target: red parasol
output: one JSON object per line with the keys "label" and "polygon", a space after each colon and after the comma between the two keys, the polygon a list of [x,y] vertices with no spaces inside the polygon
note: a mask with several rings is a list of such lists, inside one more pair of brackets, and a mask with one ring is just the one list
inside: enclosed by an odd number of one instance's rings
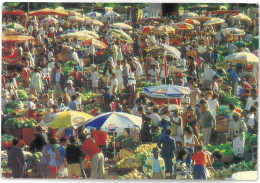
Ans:
{"label": "red parasol", "polygon": [[60,11],[46,8],[46,9],[37,10],[35,11],[29,12],[28,16],[32,16],[43,15],[58,15],[64,17],[68,16],[68,13],[64,12],[65,11]]}
{"label": "red parasol", "polygon": [[94,45],[95,48],[100,49],[106,49],[107,47],[107,45],[105,43],[94,38],[90,38],[92,39],[89,39],[83,42],[82,45],[91,46],[89,45]]}
{"label": "red parasol", "polygon": [[18,10],[15,10],[11,11],[3,11],[3,15],[16,15],[26,17],[26,15],[24,11]]}

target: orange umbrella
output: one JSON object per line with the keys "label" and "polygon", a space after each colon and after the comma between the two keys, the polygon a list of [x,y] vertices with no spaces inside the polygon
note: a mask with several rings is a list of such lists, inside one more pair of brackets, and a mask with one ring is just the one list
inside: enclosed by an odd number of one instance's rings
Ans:
{"label": "orange umbrella", "polygon": [[202,24],[198,21],[194,19],[186,19],[181,22],[183,22],[188,23],[194,25],[198,25]]}
{"label": "orange umbrella", "polygon": [[145,34],[150,34],[151,33],[154,28],[155,30],[155,27],[153,26],[147,26],[143,28],[142,33]]}
{"label": "orange umbrella", "polygon": [[179,22],[177,23],[171,24],[172,27],[176,29],[187,30],[194,29],[194,26],[191,24],[183,22]]}
{"label": "orange umbrella", "polygon": [[82,45],[91,46],[92,44],[95,48],[100,49],[106,49],[107,47],[107,45],[105,43],[94,38],[90,38],[92,39],[89,39],[83,42]]}
{"label": "orange umbrella", "polygon": [[15,35],[2,35],[2,42],[23,42],[31,40],[35,40],[35,38],[31,36]]}
{"label": "orange umbrella", "polygon": [[58,15],[64,17],[68,16],[68,13],[67,13],[63,11],[55,10],[46,8],[46,9],[37,10],[35,11],[29,12],[28,16],[32,16],[43,15]]}

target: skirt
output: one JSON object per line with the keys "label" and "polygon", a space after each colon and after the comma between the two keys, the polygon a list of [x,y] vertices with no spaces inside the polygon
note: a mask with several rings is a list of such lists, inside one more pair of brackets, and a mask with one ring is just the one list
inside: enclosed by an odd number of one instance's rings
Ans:
{"label": "skirt", "polygon": [[67,167],[64,167],[64,163],[63,162],[60,166],[60,171],[58,175],[58,177],[68,177],[68,171]]}
{"label": "skirt", "polygon": [[38,173],[37,174],[41,176],[46,177],[50,176],[50,173],[49,162],[44,163],[40,162],[38,166]]}

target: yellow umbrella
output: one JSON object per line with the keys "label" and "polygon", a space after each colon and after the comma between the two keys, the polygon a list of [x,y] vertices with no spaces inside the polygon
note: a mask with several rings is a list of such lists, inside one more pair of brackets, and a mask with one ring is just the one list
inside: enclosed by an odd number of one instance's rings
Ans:
{"label": "yellow umbrella", "polygon": [[83,32],[80,31],[80,32],[71,33],[67,34],[61,36],[61,38],[65,39],[69,39],[76,38],[80,40],[93,38],[92,37],[92,36]]}
{"label": "yellow umbrella", "polygon": [[117,28],[129,29],[133,29],[132,26],[129,25],[124,23],[114,23],[112,26],[112,27]]}
{"label": "yellow umbrella", "polygon": [[233,15],[231,18],[235,20],[249,21],[250,23],[252,21],[251,18],[250,19],[247,15],[240,13],[236,15]]}
{"label": "yellow umbrella", "polygon": [[71,127],[77,128],[84,125],[86,121],[87,121],[93,118],[94,117],[84,112],[72,111],[67,111],[63,112],[59,112],[52,115],[44,119],[40,122],[40,125],[43,127],[51,127],[52,129],[56,129],[64,127],[67,128],[73,126]]}
{"label": "yellow umbrella", "polygon": [[173,27],[166,25],[162,25],[157,27],[152,31],[159,33],[160,32],[171,33],[175,33],[175,29]]}
{"label": "yellow umbrella", "polygon": [[92,20],[87,20],[86,19],[85,24],[89,25],[93,25],[91,24],[96,25],[103,26],[104,25],[101,21],[95,20],[90,19]]}
{"label": "yellow umbrella", "polygon": [[202,25],[206,26],[204,25],[210,25],[219,24],[225,22],[225,19],[217,18],[213,18],[207,21]]}
{"label": "yellow umbrella", "polygon": [[111,33],[114,37],[118,38],[125,41],[129,43],[133,43],[133,40],[132,39],[128,34],[121,30],[113,29]]}
{"label": "yellow umbrella", "polygon": [[72,16],[68,17],[68,20],[72,22],[80,22],[84,21],[84,19],[78,16]]}
{"label": "yellow umbrella", "polygon": [[84,30],[82,31],[78,31],[86,34],[87,34],[97,39],[99,39],[100,36],[96,33],[92,31]]}
{"label": "yellow umbrella", "polygon": [[238,63],[244,64],[251,63],[258,63],[259,61],[258,57],[252,53],[246,52],[239,52],[238,55],[237,53],[235,57],[234,55],[233,62]]}

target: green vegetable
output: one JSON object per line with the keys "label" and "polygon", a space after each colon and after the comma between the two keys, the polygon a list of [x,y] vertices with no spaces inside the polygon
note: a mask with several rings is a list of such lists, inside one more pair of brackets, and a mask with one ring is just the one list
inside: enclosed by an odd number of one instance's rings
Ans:
{"label": "green vegetable", "polygon": [[28,98],[27,92],[23,89],[18,89],[17,93],[18,91],[18,96],[19,100],[24,101],[26,101]]}
{"label": "green vegetable", "polygon": [[124,148],[129,148],[133,150],[137,149],[136,148],[136,146],[134,140],[130,137],[126,138],[124,138],[121,143],[121,147]]}
{"label": "green vegetable", "polygon": [[2,134],[1,137],[2,142],[12,142],[12,141],[14,137],[14,136],[7,134]]}
{"label": "green vegetable", "polygon": [[9,118],[8,120],[4,122],[3,127],[5,130],[11,130],[17,128],[21,128],[22,126],[22,122],[16,118]]}

